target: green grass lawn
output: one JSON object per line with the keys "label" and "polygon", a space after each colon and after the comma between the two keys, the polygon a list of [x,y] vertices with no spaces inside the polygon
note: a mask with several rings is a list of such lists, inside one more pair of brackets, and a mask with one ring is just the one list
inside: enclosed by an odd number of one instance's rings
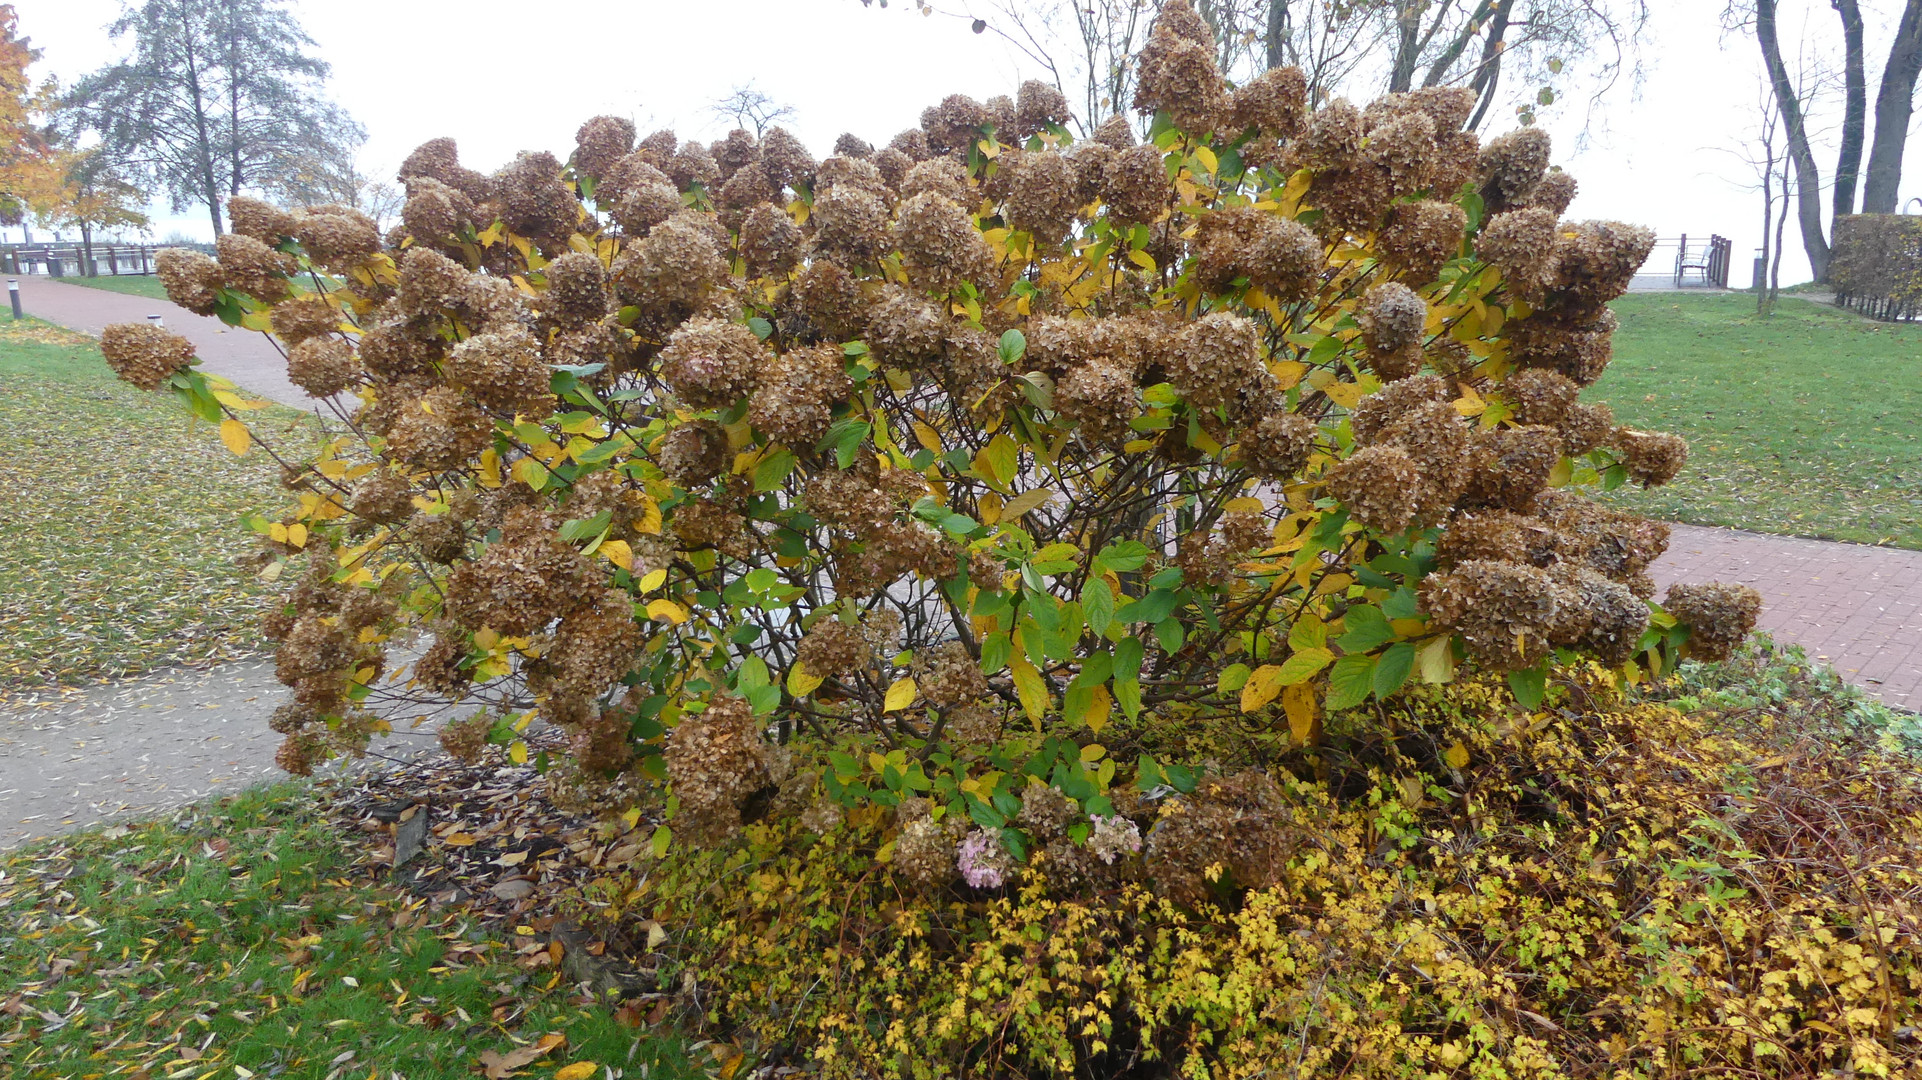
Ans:
{"label": "green grass lawn", "polygon": [[93,277],[71,276],[60,279],[62,283],[77,285],[161,300],[167,300],[165,290],[156,276],[124,274]]}
{"label": "green grass lawn", "polygon": [[1672,485],[1646,492],[1623,489],[1610,497],[1641,513],[1684,522],[1922,549],[1922,326],[1880,324],[1830,306],[1785,298],[1774,317],[1756,317],[1752,296],[1645,293],[1628,295],[1612,305],[1620,319],[1611,367],[1584,400],[1609,402],[1620,424],[1681,434],[1691,441],[1689,465]]}
{"label": "green grass lawn", "polygon": [[[247,510],[277,510],[286,499],[274,462],[259,450],[237,459],[222,446],[212,426],[194,420],[172,396],[144,393],[112,377],[93,339],[31,318],[17,323],[0,316],[0,427],[7,443],[0,451],[0,687],[0,700],[29,687],[129,675],[168,664],[236,656],[258,646],[255,625],[266,598],[279,591],[235,562],[254,548],[238,521]],[[253,421],[283,441],[310,440],[312,419],[278,407],[253,414]]]}
{"label": "green grass lawn", "polygon": [[476,1076],[483,1062],[521,1053],[517,1076],[542,1078],[694,1077],[680,1043],[647,1035],[558,977],[535,938],[495,938],[458,908],[439,909],[383,881],[368,881],[342,834],[319,813],[316,791],[284,783],[193,808],[158,821],[99,830],[36,845],[0,858],[0,1063],[0,1074],[24,1077],[334,1078],[451,1078]]}

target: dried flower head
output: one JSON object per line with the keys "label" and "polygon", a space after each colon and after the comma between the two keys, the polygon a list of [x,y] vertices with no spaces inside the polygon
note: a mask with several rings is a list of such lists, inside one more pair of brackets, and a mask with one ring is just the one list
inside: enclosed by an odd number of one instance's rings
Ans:
{"label": "dried flower head", "polygon": [[1426,302],[1410,288],[1397,282],[1383,282],[1371,286],[1364,295],[1357,317],[1363,339],[1370,349],[1380,352],[1392,352],[1419,341],[1427,321],[1428,309]]}
{"label": "dried flower head", "polygon": [[1162,152],[1151,143],[1120,149],[1108,164],[1102,183],[1101,198],[1108,208],[1110,216],[1118,223],[1129,224],[1155,221],[1170,208],[1173,188],[1165,168]]}
{"label": "dried flower head", "polygon": [[946,321],[939,308],[921,296],[891,285],[871,307],[866,340],[877,359],[886,364],[912,371],[922,368],[941,354],[946,338]]}
{"label": "dried flower head", "polygon": [[1670,615],[1689,628],[1688,644],[1691,655],[1706,661],[1724,660],[1754,629],[1762,608],[1762,597],[1756,590],[1746,585],[1710,582],[1699,584],[1674,583],[1669,587],[1663,605]]}
{"label": "dried flower head", "polygon": [[632,120],[613,116],[598,116],[588,120],[577,129],[573,163],[578,173],[597,178],[606,177],[615,164],[632,151],[637,132]]}
{"label": "dried flower head", "polygon": [[1328,493],[1347,507],[1353,519],[1379,532],[1392,535],[1407,526],[1416,508],[1416,496],[1422,483],[1421,471],[1411,457],[1399,446],[1377,445],[1362,448],[1329,470],[1326,479]]}
{"label": "dried flower head", "polygon": [[561,163],[549,152],[522,153],[495,175],[501,219],[508,229],[523,236],[545,239],[564,239],[573,229],[582,211],[578,200],[561,179]]}
{"label": "dried flower head", "polygon": [[720,168],[706,147],[698,142],[689,139],[682,144],[661,168],[672,180],[677,188],[684,191],[697,186],[706,187],[712,186],[720,177]]}
{"label": "dried flower head", "polygon": [[752,208],[742,222],[739,232],[739,249],[751,274],[779,277],[786,275],[800,263],[802,255],[802,233],[786,211],[772,204],[762,204]]}
{"label": "dried flower head", "polygon": [[712,318],[692,319],[677,329],[661,352],[661,376],[682,400],[695,409],[722,408],[732,404],[753,387],[755,375],[769,349],[747,326]]}
{"label": "dried flower head", "polygon": [[542,359],[536,339],[518,327],[504,331],[477,334],[454,346],[447,355],[445,373],[450,382],[466,389],[483,408],[511,417],[515,415],[546,416],[555,404],[550,392],[551,370]]}
{"label": "dried flower head", "polygon": [[1042,243],[1059,243],[1072,225],[1079,207],[1074,163],[1068,155],[1050,150],[1003,158],[1003,168],[1010,169],[1005,209],[1010,227],[1029,233]]}
{"label": "dried flower head", "polygon": [[1299,133],[1307,112],[1307,80],[1300,68],[1286,66],[1269,69],[1236,90],[1232,100],[1232,128],[1239,131],[1254,130],[1269,138],[1290,139]]}
{"label": "dried flower head", "polygon": [[1551,144],[1548,134],[1540,128],[1524,127],[1495,138],[1482,148],[1478,164],[1482,187],[1482,196],[1490,213],[1497,213],[1509,207],[1524,204],[1542,179],[1549,163]]}
{"label": "dried flower head", "polygon": [[1198,408],[1216,408],[1268,374],[1259,357],[1260,332],[1251,319],[1226,311],[1211,313],[1185,326],[1167,362],[1168,378],[1178,394]]}
{"label": "dried flower head", "polygon": [[1558,373],[1542,369],[1523,369],[1513,373],[1501,385],[1501,394],[1511,407],[1513,420],[1520,425],[1558,425],[1576,401],[1580,389],[1573,381]]}
{"label": "dried flower head", "polygon": [[401,406],[387,434],[387,449],[395,458],[423,468],[439,471],[459,468],[486,447],[493,434],[493,423],[473,402],[452,387],[438,387]]}
{"label": "dried flower head", "polygon": [[1640,431],[1624,427],[1613,431],[1610,441],[1622,454],[1622,463],[1631,478],[1647,488],[1666,484],[1676,476],[1686,463],[1688,448],[1686,440],[1673,434]]}
{"label": "dried flower head", "polygon": [[772,440],[800,449],[811,449],[826,432],[832,421],[833,407],[848,398],[853,386],[845,371],[845,357],[839,346],[830,344],[794,350],[762,360],[749,401],[747,417],[753,427]]}
{"label": "dried flower head", "polygon": [[291,348],[288,355],[288,378],[296,385],[316,398],[325,398],[346,390],[358,381],[361,371],[351,346],[338,337],[316,338],[305,340]]}
{"label": "dried flower head", "polygon": [[774,784],[771,749],[746,700],[722,694],[710,701],[702,712],[685,715],[669,736],[663,754],[669,782],[680,806],[674,821],[676,832],[695,843],[712,844],[737,833],[742,823],[742,810],[751,795]]}
{"label": "dried flower head", "polygon": [[156,273],[171,301],[197,314],[205,315],[212,314],[218,299],[218,292],[226,285],[222,267],[215,259],[186,249],[168,248],[160,251],[155,260]]}
{"label": "dried flower head", "polygon": [[1433,281],[1444,264],[1460,255],[1467,220],[1465,211],[1459,204],[1434,200],[1415,201],[1392,206],[1380,235],[1380,246],[1385,257],[1394,264],[1398,278],[1406,283],[1420,285]]}
{"label": "dried flower head", "polygon": [[103,357],[119,377],[141,389],[151,391],[159,389],[172,375],[187,370],[197,357],[194,345],[185,338],[156,326],[130,323],[109,325],[102,332],[100,347]]}
{"label": "dried flower head", "polygon": [[1319,429],[1311,420],[1290,412],[1274,412],[1262,416],[1242,430],[1239,437],[1237,454],[1242,464],[1258,476],[1271,479],[1291,479],[1306,463],[1314,448]]}
{"label": "dried flower head", "polygon": [[271,247],[279,244],[285,237],[293,235],[294,216],[289,212],[257,199],[236,195],[227,200],[226,211],[231,231],[260,241]]}
{"label": "dried flower head", "polygon": [[1424,579],[1418,591],[1419,605],[1436,626],[1459,634],[1473,660],[1492,669],[1507,671],[1530,666],[1546,655],[1551,645],[1548,634],[1557,617],[1559,591],[1545,572],[1532,566],[1485,560],[1470,560]]}
{"label": "dried flower head", "polygon": [[251,237],[228,233],[217,238],[216,249],[222,275],[227,287],[266,303],[274,303],[288,294],[287,277],[296,271],[297,266],[293,258]]}
{"label": "dried flower head", "polygon": [[887,206],[880,197],[870,191],[846,184],[836,184],[816,198],[811,217],[815,229],[814,249],[822,256],[850,269],[873,265],[887,248],[889,239]]}
{"label": "dried flower head", "polygon": [[1464,506],[1498,506],[1521,512],[1527,511],[1547,484],[1549,476],[1562,456],[1562,439],[1553,427],[1532,426],[1507,428],[1479,433],[1476,461],[1464,499]]}
{"label": "dried flower head", "polygon": [[1490,220],[1476,239],[1477,256],[1501,269],[1506,287],[1517,295],[1532,302],[1540,302],[1552,273],[1555,245],[1556,218],[1546,210],[1534,207],[1525,207],[1497,215]]}
{"label": "dried flower head", "polygon": [[1573,176],[1555,167],[1545,174],[1529,197],[1528,206],[1541,208],[1557,219],[1564,217],[1577,192],[1577,183]]}
{"label": "dried flower head", "polygon": [[1612,434],[1616,426],[1612,410],[1606,403],[1585,404],[1578,402],[1569,406],[1556,426],[1563,439],[1564,453],[1570,456],[1577,456],[1588,453],[1604,445]]}
{"label": "dried flower head", "polygon": [[894,228],[894,240],[911,280],[922,289],[937,293],[951,291],[964,283],[983,281],[994,269],[994,255],[971,216],[958,204],[946,196],[930,192],[910,197],[901,204]]}
{"label": "dried flower head", "polygon": [[917,650],[913,663],[913,677],[922,696],[937,709],[947,709],[976,701],[989,692],[988,683],[965,645],[958,641],[950,641]]}
{"label": "dried flower head", "polygon": [[1083,438],[1095,444],[1119,444],[1132,436],[1130,421],[1140,414],[1140,402],[1133,375],[1130,369],[1104,357],[1071,367],[1055,384],[1053,407],[1062,419],[1077,426]]}

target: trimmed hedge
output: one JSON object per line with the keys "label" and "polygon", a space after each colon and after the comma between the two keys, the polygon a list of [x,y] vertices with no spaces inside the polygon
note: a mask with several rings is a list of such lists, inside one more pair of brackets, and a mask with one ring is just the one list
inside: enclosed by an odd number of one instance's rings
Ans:
{"label": "trimmed hedge", "polygon": [[1922,297],[1922,217],[1890,214],[1859,214],[1840,218],[1835,225],[1830,279],[1836,290],[1838,303],[1880,319],[1909,319],[1915,317]]}

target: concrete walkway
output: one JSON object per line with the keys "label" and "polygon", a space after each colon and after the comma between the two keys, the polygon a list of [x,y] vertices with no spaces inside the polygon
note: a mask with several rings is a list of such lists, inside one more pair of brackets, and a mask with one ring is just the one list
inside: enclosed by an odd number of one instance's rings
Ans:
{"label": "concrete walkway", "polygon": [[116,323],[145,322],[150,315],[161,314],[166,328],[194,342],[204,370],[224,376],[254,394],[305,411],[320,411],[328,415],[321,402],[287,380],[285,361],[275,343],[263,334],[228,326],[215,317],[198,316],[170,302],[65,283],[26,274],[18,278],[23,308],[28,315],[97,336],[105,326]]}
{"label": "concrete walkway", "polygon": [[[269,714],[287,699],[290,691],[275,680],[273,661],[252,661],[199,670],[178,668],[80,691],[46,692],[41,702],[0,710],[0,851],[37,839],[104,822],[141,818],[218,793],[286,777],[273,763],[281,738],[266,725]],[[397,709],[387,712],[395,734],[374,740],[373,753],[405,760],[439,749],[434,724],[416,726]],[[336,762],[320,771],[354,768],[350,762]]]}
{"label": "concrete walkway", "polygon": [[1842,676],[1893,706],[1922,711],[1922,552],[1756,534],[1729,529],[1676,525],[1668,552],[1651,570],[1663,590],[1673,581],[1722,581],[1745,584],[1760,590],[1765,602],[1760,624],[1781,643],[1800,644],[1812,658],[1833,666]]}

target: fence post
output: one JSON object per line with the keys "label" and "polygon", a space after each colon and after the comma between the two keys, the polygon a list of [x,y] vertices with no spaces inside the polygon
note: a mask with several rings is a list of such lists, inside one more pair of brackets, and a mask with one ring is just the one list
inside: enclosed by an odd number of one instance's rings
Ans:
{"label": "fence post", "polygon": [[17,279],[9,279],[8,286],[12,315],[15,320],[21,320],[24,316],[19,289],[19,283]]}

